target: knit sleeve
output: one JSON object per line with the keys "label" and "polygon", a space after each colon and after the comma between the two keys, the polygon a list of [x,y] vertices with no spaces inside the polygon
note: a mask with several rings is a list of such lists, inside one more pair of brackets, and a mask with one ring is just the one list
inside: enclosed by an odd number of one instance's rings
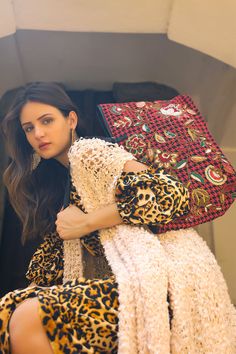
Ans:
{"label": "knit sleeve", "polygon": [[40,286],[49,286],[62,284],[63,272],[63,242],[56,233],[51,233],[45,236],[44,241],[37,249],[33,255],[31,260],[26,274],[26,278],[30,281]]}
{"label": "knit sleeve", "polygon": [[154,226],[158,224],[166,224],[175,219],[189,212],[190,204],[189,193],[187,188],[185,188],[181,182],[161,169],[155,169],[151,167],[146,170],[138,172],[123,172],[117,182],[115,193],[115,197],[119,213],[124,223],[129,224],[139,224],[151,226]]}
{"label": "knit sleeve", "polygon": [[69,156],[72,180],[75,187],[87,212],[90,212],[98,208],[114,202],[114,191],[117,180],[120,176],[127,161],[135,160],[135,157],[121,146],[111,143],[96,138],[88,139],[79,138],[73,145],[68,155]]}

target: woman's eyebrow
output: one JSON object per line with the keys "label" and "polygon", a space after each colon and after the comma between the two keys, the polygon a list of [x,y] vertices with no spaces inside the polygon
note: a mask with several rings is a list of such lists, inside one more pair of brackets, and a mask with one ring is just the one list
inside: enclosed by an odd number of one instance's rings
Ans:
{"label": "woman's eyebrow", "polygon": [[[44,114],[41,116],[36,119],[39,120],[46,116],[51,114],[52,113],[47,113],[45,114]],[[23,126],[27,124],[30,124],[32,122],[26,122],[20,125],[22,125]]]}

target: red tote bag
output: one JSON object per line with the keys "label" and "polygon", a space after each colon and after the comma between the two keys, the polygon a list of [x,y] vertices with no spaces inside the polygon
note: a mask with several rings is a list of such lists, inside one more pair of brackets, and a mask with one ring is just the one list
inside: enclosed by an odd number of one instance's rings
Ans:
{"label": "red tote bag", "polygon": [[208,129],[206,123],[190,96],[180,95],[170,100],[161,100],[150,102],[137,102],[106,104],[98,105],[100,120],[109,136],[113,137],[140,161],[155,167],[162,167],[170,174],[182,182],[190,190],[190,212],[184,216],[176,219],[165,225],[158,225],[158,233],[190,227],[210,221],[224,214],[236,197],[236,172],[215,141]]}

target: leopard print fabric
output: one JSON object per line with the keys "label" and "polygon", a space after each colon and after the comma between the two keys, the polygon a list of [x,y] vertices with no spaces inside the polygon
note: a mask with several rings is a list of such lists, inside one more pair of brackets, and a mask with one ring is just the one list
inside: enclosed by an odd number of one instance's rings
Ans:
{"label": "leopard print fabric", "polygon": [[63,278],[63,242],[60,238],[56,231],[55,233],[50,233],[44,237],[44,241],[38,248],[31,259],[26,275],[26,277],[29,281],[34,283],[40,286],[46,286],[57,285],[62,284]]}
{"label": "leopard print fabric", "polygon": [[[28,280],[37,284],[37,286],[11,292],[4,296],[0,301],[0,354],[10,354],[8,324],[12,313],[20,303],[30,298],[37,297],[39,302],[39,314],[54,353],[59,354],[65,353],[70,354],[77,353],[88,354],[109,353],[113,354],[117,353],[118,343],[117,335],[118,331],[118,285],[114,276],[106,277],[102,279],[91,279],[79,278],[62,285],[63,267],[63,244],[57,233],[51,233],[45,237],[44,241],[35,253],[30,263],[27,275]],[[124,222],[132,224],[151,224],[159,222],[168,222],[171,218],[181,214],[188,209],[187,193],[181,184],[170,177],[148,168],[145,172],[131,173],[123,173],[117,183],[116,192],[117,205]],[[98,233],[94,233],[83,238],[83,244],[91,254],[99,254],[103,252]],[[73,187],[71,193],[71,203],[82,208],[80,199]],[[171,215],[167,214],[170,206],[174,207]],[[169,314],[171,319],[172,315],[169,307]],[[180,188],[179,194],[175,188]],[[160,207],[155,203],[159,201]],[[155,198],[156,194],[160,199]]]}
{"label": "leopard print fabric", "polygon": [[[57,232],[48,234],[44,237],[44,241],[38,248],[31,259],[26,275],[26,277],[29,281],[34,283],[40,286],[45,286],[58,285],[62,284],[63,280],[63,241],[59,236]],[[88,252],[94,256],[104,256],[104,250],[100,241],[98,232],[93,232],[88,235],[81,238],[82,245],[86,248]],[[81,204],[81,199],[77,193],[75,188],[71,182],[70,195],[70,203],[77,206],[84,211],[84,210]]]}
{"label": "leopard print fabric", "polygon": [[80,278],[61,285],[44,288],[38,286],[21,290],[16,290],[5,295],[0,301],[0,354],[10,354],[8,324],[12,313],[20,303],[30,298],[37,297],[39,302],[39,314],[46,333],[51,345],[54,354],[70,354],[79,353],[86,354],[117,353],[118,313],[118,305],[119,307],[117,284],[114,277],[104,279],[96,279],[88,280],[84,278]]}
{"label": "leopard print fabric", "polygon": [[[16,290],[5,295],[0,301],[0,354],[10,354],[8,324],[12,313],[20,303],[30,298],[37,297],[39,302],[39,314],[54,353],[59,354],[67,353],[70,354],[77,353],[90,354],[109,353],[113,354],[117,353],[118,341],[117,342],[118,324],[118,285],[115,280],[115,275],[101,279],[90,279],[80,278],[66,283],[62,285],[63,275],[63,242],[55,231],[45,236],[44,241],[35,252],[30,262],[26,276],[30,282],[34,282],[37,286],[20,290]],[[94,233],[87,236],[84,244],[89,252],[95,256],[104,252],[97,233]],[[70,198],[70,202],[81,208],[80,199],[72,185]],[[98,246],[101,250],[96,250]]]}
{"label": "leopard print fabric", "polygon": [[115,196],[119,213],[124,223],[130,224],[155,226],[159,224],[166,224],[175,219],[189,212],[190,208],[190,198],[188,189],[184,187],[182,183],[162,169],[156,169],[150,166],[147,170],[138,172],[123,172],[117,182]]}

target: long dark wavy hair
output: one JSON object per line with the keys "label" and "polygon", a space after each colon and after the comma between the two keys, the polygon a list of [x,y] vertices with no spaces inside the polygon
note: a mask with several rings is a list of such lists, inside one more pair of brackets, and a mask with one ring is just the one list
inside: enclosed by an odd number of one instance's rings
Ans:
{"label": "long dark wavy hair", "polygon": [[[8,191],[10,201],[22,223],[22,242],[38,237],[43,237],[46,233],[55,231],[55,225],[56,215],[62,206],[66,182],[68,174],[67,169],[54,159],[42,159],[38,167],[32,171],[32,155],[34,151],[28,142],[20,123],[20,116],[23,106],[28,102],[37,102],[47,104],[56,107],[63,115],[66,119],[70,111],[74,111],[79,115],[78,110],[64,90],[60,85],[52,82],[33,82],[19,89],[13,102],[8,112],[4,118],[2,125],[3,134],[6,142],[6,147],[11,160],[10,163],[4,173],[3,179]],[[78,136],[82,137],[86,136],[85,128],[80,118],[76,131]]]}

